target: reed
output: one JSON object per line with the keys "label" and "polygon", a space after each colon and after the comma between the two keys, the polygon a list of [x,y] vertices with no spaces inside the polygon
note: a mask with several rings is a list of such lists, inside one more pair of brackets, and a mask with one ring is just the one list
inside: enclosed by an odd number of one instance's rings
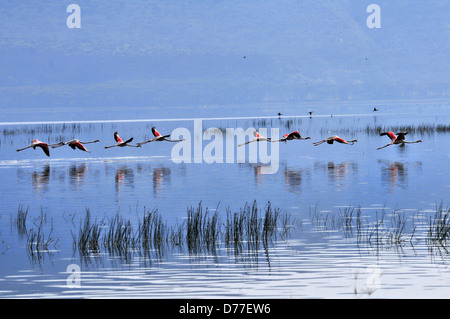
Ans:
{"label": "reed", "polygon": [[440,205],[436,205],[436,211],[433,217],[430,216],[428,232],[428,238],[427,236],[428,243],[433,244],[438,244],[445,247],[450,239],[450,209],[444,209],[442,202]]}
{"label": "reed", "polygon": [[100,237],[102,228],[100,224],[98,224],[96,220],[94,224],[91,224],[90,212],[89,209],[86,209],[86,213],[84,221],[80,222],[80,226],[78,239],[73,236],[74,240],[79,251],[86,254],[92,252],[99,252],[101,247],[100,242]]}
{"label": "reed", "polygon": [[16,221],[16,225],[18,233],[21,238],[25,235],[26,235],[27,231],[26,223],[28,214],[28,206],[26,210],[23,209],[22,205],[20,205],[17,212]]}
{"label": "reed", "polygon": [[[161,257],[166,249],[174,246],[180,248],[186,245],[189,254],[198,255],[206,252],[214,254],[221,241],[227,246],[232,246],[240,251],[243,245],[247,245],[247,249],[257,249],[260,243],[266,245],[271,239],[276,237],[278,221],[282,211],[272,208],[270,201],[263,211],[259,210],[255,200],[252,205],[246,205],[237,212],[232,214],[228,207],[225,223],[221,221],[218,209],[211,213],[209,209],[202,206],[201,201],[197,207],[188,207],[187,212],[187,217],[184,222],[170,227],[163,221],[161,216],[156,209],[146,211],[143,217],[138,222],[138,226],[136,230],[130,220],[124,218],[119,215],[101,222],[93,221],[88,208],[84,218],[80,223],[78,235],[72,232],[73,242],[73,250],[77,249],[84,256],[102,251],[113,255],[124,256],[133,250],[140,252],[146,255],[152,252]],[[289,218],[284,216],[284,229],[283,236],[286,236],[287,229],[291,227],[287,225]]]}
{"label": "reed", "polygon": [[[125,220],[124,218],[117,214],[110,222],[107,226],[108,230],[102,238],[102,247],[105,247],[108,252],[113,255],[117,255],[122,256],[126,255],[131,249],[135,248],[138,241],[133,230],[130,220]],[[94,232],[93,237],[100,236],[100,232]]]}
{"label": "reed", "polygon": [[48,251],[52,248],[56,248],[57,243],[59,239],[55,239],[52,237],[53,229],[53,223],[52,223],[48,234],[46,237],[43,228],[43,221],[42,218],[37,228],[37,230],[31,228],[26,232],[27,236],[26,248],[27,252],[32,259],[41,259],[42,255],[42,252]]}

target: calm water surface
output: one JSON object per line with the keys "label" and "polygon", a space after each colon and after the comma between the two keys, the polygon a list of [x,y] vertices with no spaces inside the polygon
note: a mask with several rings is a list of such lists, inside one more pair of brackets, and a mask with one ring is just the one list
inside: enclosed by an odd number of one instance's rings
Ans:
{"label": "calm water surface", "polygon": [[[441,248],[430,249],[426,242],[426,229],[439,204],[448,205],[450,187],[449,160],[449,104],[445,102],[406,103],[393,105],[380,104],[374,113],[372,104],[330,106],[321,105],[299,108],[272,106],[266,107],[204,108],[199,113],[203,129],[217,128],[215,138],[223,132],[223,161],[232,163],[194,163],[194,144],[202,142],[202,151],[212,141],[195,134],[195,126],[188,108],[171,114],[167,111],[152,119],[141,110],[131,110],[124,122],[121,110],[93,113],[83,123],[61,123],[71,114],[59,113],[36,119],[42,123],[10,123],[31,121],[26,114],[7,114],[0,118],[0,191],[2,203],[0,210],[0,297],[88,297],[201,298],[205,297],[300,298],[430,297],[435,298],[449,297],[450,274],[448,252]],[[137,225],[146,210],[157,209],[166,224],[176,225],[186,220],[187,208],[201,205],[213,212],[217,209],[223,224],[228,209],[235,212],[254,201],[263,209],[268,202],[290,216],[289,226],[280,227],[278,235],[268,245],[239,249],[219,243],[215,250],[192,254],[184,247],[168,246],[147,256],[132,251],[126,256],[112,256],[104,251],[84,257],[73,246],[73,235],[77,234],[88,209],[93,219],[104,220],[119,215]],[[280,142],[277,170],[265,175],[268,165],[260,162],[250,163],[247,152],[245,163],[236,162],[237,146],[234,140],[233,154],[226,147],[225,128],[264,129],[278,128],[281,135],[297,130],[311,140]],[[175,144],[166,142],[145,144],[140,148],[103,148],[114,143],[113,132],[117,130],[123,139],[134,137],[133,143],[152,138],[151,126],[156,126],[161,133],[170,134],[175,128],[186,128],[190,133],[191,163],[175,163],[170,155]],[[385,226],[394,224],[396,216],[403,216],[407,221],[402,242],[384,241],[382,245],[366,235],[360,238],[354,222],[349,229],[342,225],[343,215],[359,207],[368,232],[385,215]],[[40,149],[15,152],[35,138],[51,143],[77,138],[83,141],[99,139],[99,143],[85,145],[91,153],[73,150],[66,146],[51,150],[51,157],[47,158]],[[26,248],[28,233],[40,226],[57,242],[45,251],[31,253]],[[409,128],[408,141],[422,139],[422,143],[376,149],[390,142],[386,136],[379,136],[379,127],[385,129]],[[359,141],[353,145],[323,144],[316,147],[311,143],[336,134],[345,139]],[[72,289],[67,285],[68,265],[78,265],[81,270],[80,286]],[[25,234],[17,228],[18,208],[28,209]]]}

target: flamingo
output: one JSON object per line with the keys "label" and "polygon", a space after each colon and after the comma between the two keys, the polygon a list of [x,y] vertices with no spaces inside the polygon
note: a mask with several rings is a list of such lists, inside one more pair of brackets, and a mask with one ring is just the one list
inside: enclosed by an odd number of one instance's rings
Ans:
{"label": "flamingo", "polygon": [[392,141],[384,146],[377,148],[377,150],[381,149],[394,144],[402,144],[399,146],[404,146],[406,142],[407,143],[418,143],[423,142],[420,140],[408,142],[403,139],[405,139],[405,135],[409,133],[407,132],[402,132],[395,134],[392,132],[384,132],[379,134],[382,136],[387,135],[391,140]]}
{"label": "flamingo", "polygon": [[29,146],[19,149],[15,150],[18,152],[27,149],[31,147],[34,149],[36,149],[36,147],[40,147],[48,157],[50,157],[49,146],[48,144],[38,140],[39,139],[34,139]]}
{"label": "flamingo", "polygon": [[336,140],[336,142],[341,143],[352,145],[356,142],[358,141],[356,140],[347,141],[335,135],[333,135],[321,141],[315,142],[314,141],[314,146],[317,146],[325,142],[329,143],[327,144],[333,144]]}
{"label": "flamingo", "polygon": [[242,146],[253,142],[266,141],[271,141],[271,138],[269,138],[261,136],[257,130],[256,129],[253,133],[253,134],[256,138],[252,140],[246,142],[242,144],[236,145],[238,146]]}
{"label": "flamingo", "polygon": [[288,134],[285,134],[282,139],[271,141],[272,142],[280,142],[284,141],[286,144],[287,140],[292,140],[296,139],[299,140],[303,140],[310,139],[310,137],[304,137],[306,138],[301,137],[300,133],[297,131],[295,131]]}
{"label": "flamingo", "polygon": [[52,148],[56,148],[62,146],[67,145],[73,149],[74,150],[77,148],[83,151],[88,152],[89,152],[83,144],[87,144],[99,142],[99,140],[92,141],[88,142],[82,142],[77,139],[74,139],[67,142],[61,142],[52,146]]}
{"label": "flamingo", "polygon": [[138,143],[137,144],[139,147],[144,144],[156,141],[160,141],[177,142],[183,141],[186,139],[175,140],[171,140],[166,138],[170,137],[170,134],[166,135],[162,135],[157,131],[155,127],[152,127],[152,132],[155,137],[153,139]]}
{"label": "flamingo", "polygon": [[120,137],[117,132],[114,132],[114,139],[116,140],[117,144],[109,146],[105,146],[105,150],[107,148],[117,147],[123,147],[127,146],[134,147],[139,147],[141,146],[127,144],[130,143],[133,139],[133,137],[125,141],[123,141]]}

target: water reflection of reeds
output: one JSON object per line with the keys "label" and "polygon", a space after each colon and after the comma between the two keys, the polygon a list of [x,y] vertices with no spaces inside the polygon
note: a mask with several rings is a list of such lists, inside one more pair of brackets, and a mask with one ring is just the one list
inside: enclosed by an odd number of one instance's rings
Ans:
{"label": "water reflection of reeds", "polygon": [[338,230],[343,232],[347,238],[356,237],[357,243],[359,247],[365,247],[368,252],[375,247],[377,252],[380,248],[389,249],[400,249],[407,245],[414,247],[419,242],[425,242],[429,249],[437,248],[446,250],[450,241],[450,209],[444,209],[442,204],[436,207],[436,211],[434,215],[429,215],[418,212],[414,214],[408,214],[399,210],[394,210],[389,213],[383,208],[372,216],[364,215],[362,207],[348,207],[343,209],[339,209],[339,213],[325,212],[319,212],[317,208],[310,210],[311,220],[316,230],[320,233],[325,233],[330,230]]}

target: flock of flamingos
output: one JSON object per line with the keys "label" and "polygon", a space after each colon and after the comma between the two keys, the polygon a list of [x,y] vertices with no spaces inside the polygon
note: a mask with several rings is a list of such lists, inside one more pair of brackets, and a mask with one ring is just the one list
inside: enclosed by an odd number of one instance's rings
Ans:
{"label": "flock of flamingos", "polygon": [[[62,146],[67,145],[73,149],[78,149],[87,152],[89,152],[83,144],[95,143],[100,141],[96,140],[87,142],[82,142],[77,139],[75,139],[65,142],[60,142],[56,144],[48,144],[36,139],[31,142],[29,146],[16,150],[21,151],[30,148],[36,149],[37,146],[42,149],[47,156],[50,156],[50,147],[55,148]],[[116,144],[108,146],[105,146],[105,149],[115,147],[123,147],[127,146],[134,147],[141,147],[141,145],[152,142],[157,141],[179,142],[185,139],[175,140],[168,139],[171,135],[162,135],[157,131],[155,127],[152,127],[152,132],[155,138],[133,145],[129,144],[134,139],[132,137],[125,141],[121,139],[117,132],[114,133],[114,137]],[[284,135],[282,139],[276,140],[262,136],[256,130],[252,133],[256,138],[237,146],[242,146],[249,143],[262,141],[273,142],[286,142],[289,140],[303,140],[310,139],[310,137],[302,137],[298,131],[295,131]],[[422,142],[421,140],[413,141],[405,141],[405,136],[409,132],[402,132],[394,134],[393,132],[384,132],[379,135],[382,136],[386,135],[390,138],[391,142],[376,149],[378,150],[394,144],[399,144],[403,146],[407,143],[417,143]],[[323,143],[333,144],[334,142],[352,145],[358,140],[351,140],[347,141],[335,135],[333,135],[323,140],[312,143],[315,147]]]}

